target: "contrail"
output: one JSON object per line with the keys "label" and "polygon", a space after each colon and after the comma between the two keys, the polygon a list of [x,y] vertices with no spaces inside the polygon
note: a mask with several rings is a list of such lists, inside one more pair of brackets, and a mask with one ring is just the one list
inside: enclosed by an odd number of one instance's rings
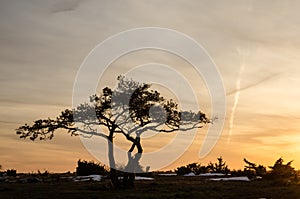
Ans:
{"label": "contrail", "polygon": [[241,53],[241,51],[238,47],[237,49],[238,53],[241,57],[242,56],[240,68],[237,81],[236,82],[236,90],[234,98],[234,103],[232,107],[230,116],[229,125],[229,131],[228,144],[230,141],[230,136],[231,138],[234,123],[234,119],[235,113],[239,99],[241,90],[241,79],[243,72],[245,68],[245,55]]}
{"label": "contrail", "polygon": [[239,91],[242,91],[247,89],[250,88],[254,87],[262,83],[280,75],[280,73],[276,73],[278,74],[274,74],[266,77],[252,84],[250,84],[246,86],[242,87],[238,90],[239,89],[236,89],[227,93],[226,92],[226,96],[229,96],[235,94]]}

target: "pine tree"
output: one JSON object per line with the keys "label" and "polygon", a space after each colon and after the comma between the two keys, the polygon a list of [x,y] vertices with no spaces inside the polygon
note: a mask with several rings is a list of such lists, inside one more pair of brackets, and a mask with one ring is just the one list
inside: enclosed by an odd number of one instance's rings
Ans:
{"label": "pine tree", "polygon": [[210,162],[208,166],[209,170],[214,173],[221,173],[228,174],[230,171],[228,167],[228,164],[227,166],[225,161],[224,163],[222,156],[221,155],[218,159],[217,157],[218,162],[213,164],[213,163]]}

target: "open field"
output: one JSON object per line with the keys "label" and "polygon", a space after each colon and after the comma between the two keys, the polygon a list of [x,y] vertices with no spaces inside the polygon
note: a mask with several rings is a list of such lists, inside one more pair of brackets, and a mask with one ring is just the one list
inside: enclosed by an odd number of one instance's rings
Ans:
{"label": "open field", "polygon": [[300,185],[276,185],[271,182],[261,180],[248,182],[232,181],[225,181],[215,182],[206,180],[200,177],[180,177],[174,176],[170,177],[160,176],[156,176],[154,181],[136,181],[136,185],[134,189],[116,190],[111,190],[109,184],[109,180],[105,179],[100,182],[62,182],[22,184],[23,183],[0,183],[0,199],[13,198],[96,198],[178,198],[257,198],[290,198],[300,198]]}

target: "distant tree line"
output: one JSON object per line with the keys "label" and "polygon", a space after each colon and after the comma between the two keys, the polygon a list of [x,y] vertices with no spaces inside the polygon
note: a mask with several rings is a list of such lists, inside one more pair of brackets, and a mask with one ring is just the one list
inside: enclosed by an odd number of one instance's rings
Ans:
{"label": "distant tree line", "polygon": [[221,173],[226,175],[237,176],[246,176],[252,179],[259,177],[267,180],[271,180],[276,183],[286,184],[295,183],[299,182],[299,177],[298,177],[300,173],[294,169],[291,165],[293,161],[289,161],[288,163],[284,164],[284,159],[280,158],[276,160],[273,166],[268,166],[269,170],[264,166],[260,164],[253,163],[244,158],[245,165],[243,170],[239,169],[240,170],[230,170],[225,162],[222,157],[218,157],[216,163],[210,163],[206,166],[200,164],[196,162],[188,164],[185,166],[181,166],[174,170],[177,175],[184,175],[192,172],[197,175],[204,173]]}
{"label": "distant tree line", "polygon": [[[183,175],[191,173],[191,172],[197,175],[205,173],[221,173],[226,175],[237,176],[246,176],[250,179],[254,179],[260,177],[266,180],[270,180],[275,183],[286,184],[291,184],[298,183],[299,179],[300,171],[296,171],[291,165],[293,161],[290,161],[284,164],[284,159],[280,158],[276,160],[273,166],[269,166],[269,171],[265,166],[248,161],[245,157],[243,161],[245,164],[244,169],[234,170],[230,170],[228,166],[221,156],[219,157],[215,163],[211,162],[206,166],[196,162],[181,166],[175,169],[175,173],[178,175]],[[109,174],[110,168],[103,164],[92,161],[79,160],[77,161],[76,174],[79,176],[83,176],[95,174],[106,176]],[[8,169],[5,171],[1,171],[0,174],[4,174],[8,176],[17,176],[17,170],[13,169]],[[42,174],[39,170],[38,172],[40,176],[48,176],[50,172],[46,171]],[[0,171],[2,167],[0,164]]]}

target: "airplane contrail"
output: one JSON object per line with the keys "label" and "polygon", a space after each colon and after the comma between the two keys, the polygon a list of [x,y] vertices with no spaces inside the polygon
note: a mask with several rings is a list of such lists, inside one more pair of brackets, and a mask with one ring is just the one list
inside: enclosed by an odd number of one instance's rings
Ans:
{"label": "airplane contrail", "polygon": [[240,68],[237,81],[236,82],[236,92],[235,90],[234,102],[231,111],[229,123],[229,130],[228,143],[230,142],[230,137],[231,137],[234,124],[234,119],[235,113],[238,103],[240,95],[241,89],[241,79],[243,72],[245,68],[245,54],[242,54],[240,49],[238,48],[237,47],[237,51],[240,56],[242,56],[241,65],[240,63]]}
{"label": "airplane contrail", "polygon": [[250,84],[246,86],[242,87],[238,90],[239,89],[236,89],[227,93],[226,92],[226,96],[229,96],[235,94],[236,92],[245,90],[256,86],[271,79],[280,75],[280,73],[276,73],[278,74],[274,74],[266,77],[252,84]]}
{"label": "airplane contrail", "polygon": [[239,48],[237,48],[237,52],[240,57],[241,57],[240,68],[238,76],[236,83],[236,87],[235,90],[231,91],[226,94],[226,96],[229,96],[234,94],[234,102],[231,110],[229,124],[229,131],[228,138],[227,142],[229,143],[233,131],[234,123],[234,119],[236,110],[239,100],[240,96],[240,92],[247,89],[251,88],[258,85],[275,77],[279,75],[279,73],[268,76],[252,84],[248,85],[244,87],[241,87],[241,81],[242,75],[245,69],[245,56],[249,53],[246,51],[241,51],[241,49]]}

